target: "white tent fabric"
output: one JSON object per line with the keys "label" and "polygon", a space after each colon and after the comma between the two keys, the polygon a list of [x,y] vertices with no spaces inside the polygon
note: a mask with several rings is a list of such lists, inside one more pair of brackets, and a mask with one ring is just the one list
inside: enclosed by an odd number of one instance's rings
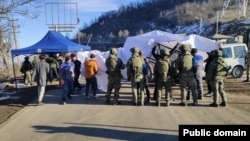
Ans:
{"label": "white tent fabric", "polygon": [[[197,48],[199,52],[198,53],[202,55],[205,59],[207,57],[205,52],[209,52],[218,48],[218,43],[215,41],[196,35],[191,35],[184,37],[177,35],[157,30],[145,34],[136,36],[128,37],[123,47],[118,49],[118,54],[117,56],[122,60],[124,64],[126,64],[128,59],[131,57],[130,48],[135,47],[137,47],[141,49],[143,53],[143,55],[147,57],[151,56],[151,51],[155,43],[155,42],[159,43],[175,41],[175,42],[186,43],[191,44],[193,48]],[[97,63],[99,68],[99,72],[97,76],[98,86],[99,89],[106,91],[107,87],[107,79],[105,61],[109,54],[109,51],[105,52],[101,52],[97,50],[94,50],[90,51],[78,52],[77,55],[78,59],[82,62],[84,62],[86,58],[88,58],[92,53],[96,55]],[[126,78],[127,78],[126,73],[126,69],[122,71],[122,75]],[[84,77],[84,73],[82,70],[82,77]],[[82,69],[83,71],[83,67],[82,65]]]}
{"label": "white tent fabric", "polygon": [[138,47],[139,48],[143,51],[144,55],[145,56],[149,56],[151,55],[151,51],[155,43],[168,42],[172,41],[176,41],[180,43],[187,43],[191,45],[193,49],[194,48],[197,48],[198,51],[203,52],[209,52],[218,48],[218,43],[214,40],[209,39],[201,36],[192,34],[193,35],[185,36],[181,36],[174,34],[169,33],[157,30],[153,31],[152,31],[145,34],[136,36],[128,37],[123,47],[123,53],[126,58],[123,58],[124,61],[127,61],[130,56],[130,48],[134,47]]}

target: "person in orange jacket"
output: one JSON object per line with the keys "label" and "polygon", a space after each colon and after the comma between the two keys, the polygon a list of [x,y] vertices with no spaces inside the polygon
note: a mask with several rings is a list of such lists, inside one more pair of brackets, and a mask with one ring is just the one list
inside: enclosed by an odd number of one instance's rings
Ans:
{"label": "person in orange jacket", "polygon": [[98,68],[95,55],[91,53],[90,58],[86,59],[84,63],[84,69],[86,82],[85,95],[86,98],[89,98],[89,93],[88,95],[89,89],[90,85],[91,86],[93,93],[93,97],[96,98],[97,88],[97,80],[95,75],[98,73]]}

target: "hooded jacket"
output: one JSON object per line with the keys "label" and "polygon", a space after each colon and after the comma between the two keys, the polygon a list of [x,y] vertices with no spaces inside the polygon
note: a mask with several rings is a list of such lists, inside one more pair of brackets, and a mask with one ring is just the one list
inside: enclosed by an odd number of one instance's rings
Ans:
{"label": "hooded jacket", "polygon": [[89,58],[91,59],[86,59],[84,63],[85,73],[85,78],[91,78],[95,76],[98,72],[98,68],[97,63],[95,58]]}

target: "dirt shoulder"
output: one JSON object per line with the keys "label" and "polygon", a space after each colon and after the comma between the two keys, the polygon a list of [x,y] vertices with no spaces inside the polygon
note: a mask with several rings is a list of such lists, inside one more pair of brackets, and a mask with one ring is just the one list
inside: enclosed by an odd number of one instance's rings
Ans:
{"label": "dirt shoulder", "polygon": [[[35,86],[30,86],[32,87],[22,88],[18,89],[17,93],[11,94],[11,97],[15,97],[15,98],[3,100],[0,101],[0,124],[7,120],[10,117],[18,111],[20,110],[27,105],[33,101],[37,98],[37,87]],[[55,88],[55,85],[50,85],[46,87],[46,89],[47,91],[52,89]],[[15,91],[14,89],[10,89],[11,92]]]}

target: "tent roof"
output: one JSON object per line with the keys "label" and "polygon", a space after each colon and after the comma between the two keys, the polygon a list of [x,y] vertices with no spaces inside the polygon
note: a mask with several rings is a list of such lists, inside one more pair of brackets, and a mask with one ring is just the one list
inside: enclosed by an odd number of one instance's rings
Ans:
{"label": "tent roof", "polygon": [[31,46],[24,48],[19,49],[15,49],[11,50],[12,55],[15,56],[23,54],[35,54],[40,53],[63,52],[67,52],[71,51],[72,52],[79,51],[83,51],[90,50],[90,46],[88,46],[80,45],[65,38],[61,33],[53,31],[48,31],[46,35],[38,42]]}
{"label": "tent roof", "polygon": [[[130,56],[131,55],[130,50],[130,48],[135,47],[136,47],[140,48],[145,56],[149,56],[151,55],[151,51],[155,43],[170,42],[176,41],[183,44],[187,43],[191,45],[193,49],[194,48],[197,48],[199,52],[200,51],[205,52],[209,52],[218,48],[218,42],[215,41],[198,35],[193,34],[186,36],[181,36],[174,34],[158,30],[154,30],[154,31],[149,32],[141,35],[133,36],[127,38],[123,47],[123,53],[125,57],[123,59],[124,62],[126,62]],[[173,46],[168,46],[171,48],[173,48]]]}

